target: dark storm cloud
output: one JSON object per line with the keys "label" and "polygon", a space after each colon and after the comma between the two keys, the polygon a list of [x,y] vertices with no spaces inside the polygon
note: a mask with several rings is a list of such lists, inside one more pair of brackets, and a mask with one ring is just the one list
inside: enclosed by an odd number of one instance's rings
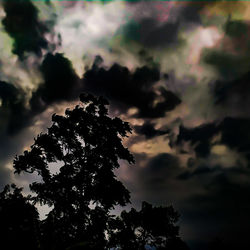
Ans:
{"label": "dark storm cloud", "polygon": [[160,154],[150,159],[150,160],[147,165],[146,170],[148,172],[151,174],[158,173],[163,170],[167,168],[170,169],[177,167],[178,167],[178,158],[170,154],[164,153],[162,154]]}
{"label": "dark storm cloud", "polygon": [[209,174],[213,172],[218,171],[219,168],[218,167],[214,167],[212,168],[208,166],[200,166],[198,167],[192,171],[189,170],[185,171],[178,176],[177,175],[177,179],[182,180],[187,180],[195,176],[199,176]]}
{"label": "dark storm cloud", "polygon": [[144,169],[140,173],[142,178],[146,185],[150,185],[154,186],[158,184],[163,183],[168,179],[172,178],[178,171],[179,165],[179,161],[177,157],[173,155],[166,153],[162,153],[150,159]]}
{"label": "dark storm cloud", "polygon": [[248,73],[237,79],[230,81],[217,81],[214,86],[214,89],[213,89],[217,106],[223,108],[225,113],[228,113],[228,115],[237,116],[249,117],[249,108],[248,108],[250,104],[250,72],[248,72]]}
{"label": "dark storm cloud", "polygon": [[198,127],[189,129],[182,126],[180,126],[180,129],[179,134],[177,140],[177,145],[179,145],[184,141],[189,141],[194,147],[196,154],[201,157],[206,157],[210,152],[210,146],[211,148],[210,142],[211,138],[219,131],[217,126],[215,124],[211,123],[212,124],[208,124],[202,125]]}
{"label": "dark storm cloud", "polygon": [[191,26],[195,24],[196,25],[201,25],[202,23],[200,12],[201,8],[202,9],[201,5],[197,4],[186,4],[181,10],[179,16],[179,17],[184,24],[185,26],[186,24],[188,28],[189,24]]}
{"label": "dark storm cloud", "polygon": [[97,95],[103,95],[111,101],[115,103],[118,108],[124,112],[130,108],[134,107],[138,108],[139,114],[138,112],[137,117],[152,118],[163,117],[167,111],[173,110],[181,101],[176,95],[162,87],[157,88],[157,92],[154,88],[154,86],[160,79],[160,73],[158,69],[145,66],[138,68],[133,72],[130,72],[129,69],[118,64],[115,64],[108,69],[101,67],[95,62],[92,67],[85,73],[83,78],[84,90],[91,92]]}
{"label": "dark storm cloud", "polygon": [[170,132],[167,130],[155,129],[155,124],[148,121],[147,121],[141,126],[134,126],[134,131],[138,134],[144,135],[146,139],[150,139],[161,135],[167,134]]}
{"label": "dark storm cloud", "polygon": [[[1,90],[0,96],[2,101],[1,110],[4,110],[6,119],[2,119],[8,124],[8,133],[17,132],[26,126],[28,126],[34,117],[45,110],[49,105],[63,101],[69,101],[76,100],[82,91],[89,91],[99,95],[103,95],[109,99],[122,112],[126,112],[129,108],[134,107],[138,108],[138,117],[144,117],[155,118],[164,116],[165,112],[173,110],[180,102],[180,99],[171,92],[162,87],[155,88],[154,86],[160,79],[160,73],[158,69],[152,69],[145,66],[137,69],[132,73],[125,67],[115,64],[107,70],[99,66],[102,59],[96,59],[92,68],[85,73],[83,79],[79,79],[74,70],[70,61],[61,54],[58,53],[54,54],[48,53],[43,60],[40,69],[43,81],[33,93],[29,103],[31,107],[25,107],[25,94],[23,90],[15,87],[10,84],[1,82],[0,86]],[[144,134],[148,138],[164,134],[168,131],[161,130],[155,131],[154,124],[146,123],[140,128],[137,127],[137,131]]]}
{"label": "dark storm cloud", "polygon": [[30,107],[24,103],[27,103],[25,91],[20,88],[16,87],[10,83],[0,81],[0,106],[1,122],[0,129],[9,135],[19,134],[20,130],[30,125],[34,117],[45,110],[49,105],[56,102],[73,100],[78,98],[80,92],[77,91],[81,88],[77,85],[79,80],[72,67],[71,63],[68,59],[64,58],[62,54],[48,54],[44,59],[40,68],[42,75],[44,81],[39,86],[37,90],[33,93],[29,103],[30,103]]}
{"label": "dark storm cloud", "polygon": [[219,123],[206,124],[190,129],[180,126],[180,131],[177,140],[176,145],[182,145],[183,141],[190,142],[196,153],[196,156],[205,158],[210,154],[210,150],[213,144],[214,145],[216,144],[212,142],[213,137],[216,135],[220,136],[220,139],[215,143],[218,144],[227,145],[231,149],[243,154],[250,161],[250,133],[249,129],[250,125],[250,119],[246,118],[232,118],[228,117],[224,119]]}
{"label": "dark storm cloud", "polygon": [[145,154],[134,154],[136,161],[136,167],[129,168],[129,173],[128,171],[129,178],[123,181],[128,188],[131,192],[133,201],[139,204],[141,200],[147,200],[159,204],[163,202],[171,202],[176,201],[176,195],[178,195],[178,190],[175,190],[175,185],[177,176],[181,174],[183,170],[180,166],[178,157],[174,155],[166,153],[162,153],[155,156],[151,157]]}
{"label": "dark storm cloud", "polygon": [[208,243],[212,241],[213,238],[218,237],[225,243],[226,248],[222,249],[247,249],[246,246],[250,244],[249,238],[247,234],[250,230],[250,226],[248,222],[250,219],[249,211],[250,207],[250,199],[248,198],[250,190],[250,186],[247,180],[250,176],[249,169],[232,168],[216,172],[212,172],[206,176],[207,179],[202,194],[194,195],[183,201],[184,220],[188,223],[192,224],[195,233],[200,242],[200,246],[193,249],[208,249]]}
{"label": "dark storm cloud", "polygon": [[177,23],[164,23],[162,24],[153,18],[145,18],[137,22],[134,22],[134,21],[130,23],[124,28],[124,32],[125,38],[133,40],[149,48],[159,48],[166,47],[172,45],[173,45],[177,42],[178,38],[178,32],[179,24]]}
{"label": "dark storm cloud", "polygon": [[217,50],[212,50],[208,49],[210,50],[204,50],[202,56],[205,63],[214,67],[214,68],[219,74],[220,78],[228,80],[231,80],[241,76],[243,74],[247,72],[250,66],[249,60],[250,56],[250,52],[246,52],[242,55],[243,54],[235,54],[230,52],[226,52]]}
{"label": "dark storm cloud", "polygon": [[4,27],[6,31],[14,40],[13,49],[13,53],[17,54],[22,59],[26,51],[27,52],[32,52],[37,55],[41,55],[41,50],[48,47],[48,41],[44,38],[44,34],[49,31],[45,24],[39,21],[38,16],[38,11],[31,1],[27,0],[9,0],[7,1],[2,1],[2,2],[6,15],[2,21]]}
{"label": "dark storm cloud", "polygon": [[61,54],[57,53],[55,55],[48,53],[45,57],[40,68],[44,81],[34,93],[30,101],[32,109],[36,112],[45,108],[49,105],[56,102],[63,101],[68,101],[76,99],[80,94],[80,92],[76,92],[79,90],[80,86],[78,86],[79,82],[79,79],[74,70],[70,61]]}
{"label": "dark storm cloud", "polygon": [[225,34],[231,37],[237,37],[241,36],[246,35],[247,32],[249,28],[248,29],[248,24],[246,22],[239,20],[232,20],[228,19],[227,23],[226,23],[224,28],[225,32]]}
{"label": "dark storm cloud", "polygon": [[41,95],[43,99],[46,103],[50,103],[61,100],[71,100],[76,97],[73,92],[77,85],[78,77],[75,72],[69,59],[66,58],[61,54],[56,53],[55,55],[48,53],[42,63],[41,68],[41,72],[44,79],[44,83],[38,91],[41,91]]}
{"label": "dark storm cloud", "polygon": [[20,89],[8,83],[0,81],[0,99],[1,103],[0,107],[1,121],[0,128],[7,131],[7,133],[11,134],[15,133],[15,132],[26,125],[27,110],[25,106],[24,92]]}
{"label": "dark storm cloud", "polygon": [[219,128],[221,131],[221,143],[224,144],[228,145],[230,148],[235,149],[239,152],[244,153],[244,154],[250,161],[250,129],[249,131],[250,123],[250,119],[238,118],[225,118],[223,122],[220,124]]}
{"label": "dark storm cloud", "polygon": [[184,5],[184,4],[177,6],[173,7],[170,3],[165,2],[141,1],[137,1],[132,5],[135,11],[133,20],[129,22],[122,28],[122,32],[124,36],[125,42],[133,41],[137,42],[145,48],[150,49],[158,49],[169,48],[175,46],[179,46],[183,41],[179,36],[180,31],[186,30],[190,30],[197,26],[201,24],[200,10],[203,8],[199,5],[189,4]]}
{"label": "dark storm cloud", "polygon": [[[180,201],[180,207],[183,217],[183,223],[189,225],[193,225],[191,230],[196,239],[192,249],[208,249],[209,242],[216,237],[221,237],[224,242],[227,249],[244,249],[244,245],[249,243],[246,233],[249,229],[249,225],[241,222],[249,221],[249,212],[250,201],[247,197],[250,190],[250,186],[248,182],[250,175],[249,169],[236,162],[234,166],[227,168],[221,165],[210,166],[208,161],[202,165],[198,165],[192,164],[192,167],[180,173],[176,179],[188,186],[190,189],[194,188],[201,194],[189,193],[189,197]],[[225,145],[241,154],[248,159],[249,166],[250,140],[250,132],[249,134],[250,120],[247,118],[230,118],[228,117],[217,123],[203,125],[193,129],[181,128],[178,139],[178,143],[185,141],[189,141],[196,151],[197,158],[202,157],[209,157],[210,149],[215,143],[211,142],[214,136],[219,136],[215,144]],[[202,152],[206,154],[201,154],[197,149],[202,148]],[[198,159],[193,159],[194,162]]]}

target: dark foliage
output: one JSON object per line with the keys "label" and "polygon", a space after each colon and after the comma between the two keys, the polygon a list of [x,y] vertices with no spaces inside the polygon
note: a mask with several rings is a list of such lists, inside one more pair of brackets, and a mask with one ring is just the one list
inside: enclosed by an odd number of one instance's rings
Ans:
{"label": "dark foliage", "polygon": [[[145,249],[146,245],[152,246],[158,249],[183,250],[188,248],[179,236],[179,228],[175,225],[180,215],[171,207],[155,207],[143,201],[141,212],[133,209],[129,212],[122,211],[120,218],[110,214],[110,210],[117,205],[123,206],[130,202],[130,193],[116,177],[113,170],[119,167],[120,158],[132,164],[135,160],[128,150],[122,145],[122,140],[131,130],[129,124],[118,118],[109,118],[107,108],[108,102],[102,97],[97,98],[89,94],[80,95],[81,104],[71,110],[67,109],[64,116],[52,115],[52,125],[47,132],[38,135],[30,150],[15,158],[14,163],[15,172],[19,174],[24,172],[41,175],[41,182],[33,182],[30,186],[31,191],[36,194],[24,197],[21,189],[14,185],[6,187],[0,194],[0,211],[2,244],[11,250],[18,249],[34,250],[38,249],[55,250],[75,250],[79,249],[92,250],[110,249],[110,246],[126,250],[136,250]],[[38,220],[38,213],[34,205],[36,202],[50,206],[51,210],[43,221]]]}
{"label": "dark foliage", "polygon": [[145,249],[145,246],[148,245],[157,249],[180,250],[184,250],[188,249],[185,243],[180,239],[179,234],[179,227],[175,225],[178,220],[179,215],[172,206],[162,207],[154,207],[150,204],[143,201],[141,211],[136,211],[133,207],[129,212],[123,211],[120,216],[113,220],[110,224],[110,229],[113,233],[110,233],[110,246],[113,247],[118,246],[122,249],[126,250],[131,249]]}
{"label": "dark foliage", "polygon": [[[53,115],[52,120],[53,124],[48,130],[48,132],[40,134],[35,140],[30,151],[25,151],[23,155],[16,157],[14,161],[14,167],[17,173],[25,172],[41,174],[42,182],[35,182],[30,185],[31,190],[36,193],[33,201],[48,205],[53,208],[46,220],[42,223],[43,233],[43,238],[47,249],[62,249],[78,241],[87,241],[94,244],[98,239],[99,249],[103,249],[106,243],[104,232],[106,228],[106,222],[108,218],[109,212],[115,205],[124,205],[128,203],[130,196],[128,191],[121,182],[117,180],[113,172],[114,169],[119,167],[118,159],[122,159],[131,163],[135,161],[130,153],[122,144],[122,138],[126,136],[131,130],[128,123],[124,122],[118,118],[111,118],[107,115],[108,111],[106,107],[108,103],[105,99],[83,94],[80,97],[82,104],[77,106],[72,110],[66,110],[65,116]],[[60,167],[58,171],[53,172],[53,168],[57,163]],[[47,242],[53,242],[54,246],[46,245]],[[95,208],[90,208],[91,204]]]}
{"label": "dark foliage", "polygon": [[18,249],[22,249],[22,245],[26,247],[23,249],[31,250],[40,248],[39,229],[38,213],[36,209],[33,205],[29,203],[29,199],[21,194],[22,189],[18,188],[14,185],[7,185],[4,189],[0,194],[0,220],[1,222],[0,227],[1,243],[1,247],[5,246],[5,249],[14,250]]}

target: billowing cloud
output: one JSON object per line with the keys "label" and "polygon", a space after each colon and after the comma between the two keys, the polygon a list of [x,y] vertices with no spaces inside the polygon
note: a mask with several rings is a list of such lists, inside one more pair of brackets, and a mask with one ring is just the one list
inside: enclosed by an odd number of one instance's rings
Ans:
{"label": "billowing cloud", "polygon": [[134,126],[134,129],[136,133],[144,135],[147,138],[145,139],[150,139],[156,136],[158,136],[166,134],[170,131],[167,130],[155,129],[154,125],[156,125],[149,122],[146,122],[141,126],[138,125]]}
{"label": "billowing cloud", "polygon": [[152,118],[164,116],[165,112],[173,110],[181,101],[175,94],[163,87],[153,87],[160,79],[160,71],[156,68],[150,68],[146,66],[137,69],[133,72],[130,72],[129,69],[118,64],[115,64],[108,69],[99,66],[99,60],[94,62],[92,68],[85,73],[83,78],[84,90],[92,92],[98,95],[103,95],[111,101],[115,102],[120,109],[124,111],[134,107],[138,109],[137,117],[145,117]]}
{"label": "billowing cloud", "polygon": [[3,1],[3,5],[5,16],[2,22],[4,27],[6,31],[14,40],[13,49],[13,53],[17,54],[20,58],[24,57],[25,52],[32,52],[38,55],[42,55],[42,49],[48,48],[48,43],[44,37],[44,34],[49,31],[45,24],[39,21],[38,16],[38,11],[31,1],[15,0],[11,0],[9,1]]}
{"label": "billowing cloud", "polygon": [[140,43],[144,46],[151,48],[162,48],[166,46],[168,46],[175,45],[178,40],[178,32],[179,24],[177,23],[171,23],[159,24],[156,20],[148,18],[146,19],[141,20],[137,23],[130,23],[126,28],[125,27],[124,34],[127,39],[131,39]]}
{"label": "billowing cloud", "polygon": [[191,147],[193,147],[196,153],[197,157],[207,157],[210,153],[212,146],[220,144],[225,145],[234,150],[236,150],[241,153],[246,157],[249,158],[250,149],[249,138],[249,133],[248,128],[250,121],[248,118],[228,118],[228,117],[220,122],[210,124],[206,124],[190,129],[185,128],[181,126],[177,141],[177,145],[183,142],[190,142]]}
{"label": "billowing cloud", "polygon": [[44,82],[41,83],[36,91],[34,92],[30,101],[31,107],[35,112],[39,112],[39,110],[43,110],[45,108],[50,104],[61,101],[67,101],[76,99],[80,93],[77,93],[77,86],[79,79],[74,70],[70,61],[61,54],[56,53],[55,55],[48,53],[45,57],[42,63],[40,68],[41,72]]}
{"label": "billowing cloud", "polygon": [[121,1],[111,1],[106,4],[101,2],[95,2],[89,3],[86,1],[79,1],[74,3],[65,2],[63,3],[53,3],[55,8],[55,12],[57,16],[56,24],[54,26],[54,32],[60,36],[61,42],[60,40],[61,46],[58,46],[56,50],[59,53],[64,53],[66,57],[71,60],[74,68],[79,76],[83,74],[85,65],[88,65],[88,58],[95,57],[98,53],[105,57],[105,61],[109,61],[114,62],[112,56],[110,56],[112,48],[111,49],[112,40],[116,39],[115,35],[117,30],[127,21],[127,15],[126,4]]}
{"label": "billowing cloud", "polygon": [[236,117],[249,117],[249,110],[248,110],[250,94],[250,89],[249,85],[250,81],[250,74],[249,72],[234,80],[229,81],[225,81],[219,80],[215,82],[213,90],[215,97],[216,108],[220,109],[220,113],[223,113],[224,115]]}
{"label": "billowing cloud", "polygon": [[197,156],[204,157],[205,157],[210,153],[210,149],[211,139],[218,131],[218,129],[215,124],[206,124],[195,128],[189,129],[186,128],[182,126],[180,127],[179,134],[177,140],[177,144],[181,144],[184,141],[189,141],[192,146],[193,144]]}

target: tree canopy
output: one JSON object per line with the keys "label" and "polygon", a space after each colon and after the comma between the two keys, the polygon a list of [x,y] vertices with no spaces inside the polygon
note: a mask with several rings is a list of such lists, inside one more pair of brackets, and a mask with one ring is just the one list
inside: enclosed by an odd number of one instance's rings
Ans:
{"label": "tree canopy", "polygon": [[[186,246],[179,236],[179,229],[176,225],[179,215],[172,206],[162,207],[154,207],[146,202],[142,202],[142,208],[139,212],[132,208],[130,212],[123,211],[120,216],[114,216],[110,212],[116,205],[124,206],[130,202],[130,193],[114,174],[114,170],[120,166],[119,160],[126,160],[129,164],[134,163],[134,158],[127,148],[123,146],[122,141],[131,131],[129,124],[116,117],[112,118],[108,115],[107,102],[103,97],[95,97],[89,94],[80,95],[81,104],[72,109],[67,109],[64,115],[52,115],[52,124],[47,130],[36,137],[32,146],[21,155],[15,157],[14,162],[15,173],[19,174],[23,172],[40,175],[40,180],[30,184],[30,189],[34,195],[23,196],[21,188],[7,185],[0,195],[0,204],[1,234],[9,245],[8,249],[13,250],[19,248],[31,250],[41,249],[45,250],[97,250],[115,248],[126,250],[144,250],[146,245],[159,249],[180,250],[187,250]],[[44,220],[40,221],[37,210],[34,205],[38,203],[52,207]]]}
{"label": "tree canopy", "polygon": [[153,247],[157,249],[180,250],[187,250],[188,248],[184,242],[180,239],[179,234],[179,228],[176,224],[179,218],[178,212],[171,206],[164,206],[154,207],[150,204],[143,201],[141,210],[137,211],[133,208],[128,212],[124,210],[119,217],[116,218],[111,225],[111,228],[115,230],[111,234],[110,242],[110,246],[118,246],[122,249],[126,250],[131,249],[145,249],[146,245]]}
{"label": "tree canopy", "polygon": [[[82,94],[80,97],[81,103],[72,110],[66,109],[65,116],[53,115],[52,120],[52,126],[48,128],[48,132],[38,135],[30,151],[25,151],[23,155],[15,157],[14,166],[16,173],[26,172],[31,173],[36,173],[41,176],[42,182],[34,182],[30,185],[30,189],[36,194],[34,201],[51,206],[52,210],[49,214],[46,223],[49,223],[51,230],[54,226],[53,233],[54,241],[58,241],[59,245],[63,244],[64,246],[76,240],[85,239],[96,242],[97,237],[105,246],[105,239],[104,230],[106,226],[105,216],[107,217],[108,213],[115,205],[119,205],[123,206],[129,202],[130,197],[129,192],[120,181],[116,179],[113,170],[119,167],[119,160],[123,159],[133,164],[134,159],[130,152],[122,145],[122,138],[126,137],[131,131],[129,124],[116,117],[112,118],[108,116],[107,101],[101,97],[97,98],[89,94]],[[56,172],[53,168],[59,167]],[[94,224],[98,222],[98,228]]]}
{"label": "tree canopy", "polygon": [[25,249],[29,250],[38,249],[40,244],[39,233],[39,223],[38,218],[39,218],[37,210],[33,205],[29,203],[29,199],[23,196],[22,192],[22,188],[17,188],[15,184],[5,186],[4,190],[0,194],[0,224],[1,246],[6,246],[6,249],[20,249],[20,246],[25,246]]}

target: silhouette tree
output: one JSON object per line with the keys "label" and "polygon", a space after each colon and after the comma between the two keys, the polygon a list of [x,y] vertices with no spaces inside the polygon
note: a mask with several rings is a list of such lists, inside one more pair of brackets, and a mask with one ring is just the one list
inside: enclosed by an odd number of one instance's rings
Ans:
{"label": "silhouette tree", "polygon": [[97,98],[89,94],[82,94],[80,97],[81,103],[72,110],[67,109],[64,116],[52,115],[52,126],[48,128],[48,131],[37,136],[34,143],[29,151],[24,151],[24,155],[16,156],[14,163],[15,173],[36,173],[41,176],[41,182],[33,182],[30,186],[31,191],[35,193],[33,198],[35,202],[49,205],[52,209],[47,218],[41,223],[43,243],[44,249],[65,249],[79,242],[93,246],[97,249],[104,249],[107,243],[105,233],[109,216],[109,211],[116,205],[124,206],[130,199],[129,191],[116,178],[113,170],[119,167],[119,158],[133,164],[134,158],[122,144],[122,140],[131,130],[129,124],[118,118],[109,118],[107,108],[108,102],[102,97]]}
{"label": "silhouette tree", "polygon": [[35,207],[29,202],[29,198],[23,196],[21,192],[22,190],[21,188],[17,188],[13,183],[10,188],[8,184],[0,194],[0,224],[1,246],[6,248],[10,250],[23,249],[31,250],[40,248],[39,230],[39,226],[38,213]]}
{"label": "silhouette tree", "polygon": [[178,221],[179,215],[172,206],[161,207],[154,207],[150,204],[143,201],[141,211],[136,211],[133,207],[129,212],[123,211],[120,216],[110,221],[109,228],[110,232],[110,242],[109,240],[110,247],[118,247],[123,250],[136,249],[145,249],[145,246],[148,245],[157,249],[180,250],[187,250],[188,248],[186,244],[180,239],[179,234],[179,227],[174,224]]}

